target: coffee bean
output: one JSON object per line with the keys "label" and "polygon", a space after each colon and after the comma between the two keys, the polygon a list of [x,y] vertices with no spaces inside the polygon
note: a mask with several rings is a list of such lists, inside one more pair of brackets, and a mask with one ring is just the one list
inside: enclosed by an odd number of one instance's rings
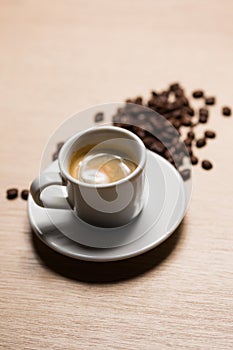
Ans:
{"label": "coffee bean", "polygon": [[187,115],[183,117],[182,120],[182,125],[188,127],[192,125],[192,123],[189,117]]}
{"label": "coffee bean", "polygon": [[222,108],[222,114],[225,116],[231,116],[231,112],[232,114],[231,109],[231,108],[225,106],[225,107]]}
{"label": "coffee bean", "polygon": [[189,131],[187,134],[187,137],[192,140],[195,139],[195,135],[193,131]]}
{"label": "coffee bean", "polygon": [[188,180],[190,178],[191,174],[191,173],[190,169],[184,169],[186,170],[182,170],[180,173],[180,174],[184,181]]}
{"label": "coffee bean", "polygon": [[195,98],[200,98],[204,96],[204,92],[201,90],[197,90],[193,92],[192,96]]}
{"label": "coffee bean", "polygon": [[6,191],[7,199],[11,200],[17,198],[18,196],[18,189],[16,188],[12,188],[10,189],[9,189]]}
{"label": "coffee bean", "polygon": [[184,144],[187,146],[191,146],[192,144],[192,139],[188,138],[184,140]]}
{"label": "coffee bean", "polygon": [[205,100],[205,104],[208,105],[214,105],[215,103],[215,97],[207,97]]}
{"label": "coffee bean", "polygon": [[158,97],[158,93],[157,92],[153,90],[151,93],[153,97]]}
{"label": "coffee bean", "polygon": [[194,116],[195,114],[195,112],[193,108],[189,107],[186,108],[188,109],[186,109],[188,114],[191,116]]}
{"label": "coffee bean", "polygon": [[184,96],[180,98],[179,99],[178,101],[179,103],[180,104],[183,106],[189,106],[189,102],[187,98]]}
{"label": "coffee bean", "polygon": [[207,117],[208,117],[209,113],[208,109],[204,108],[200,108],[199,111],[199,116],[203,115]]}
{"label": "coffee bean", "polygon": [[207,123],[208,119],[209,118],[205,115],[200,115],[199,118],[199,122],[203,124],[206,123]]}
{"label": "coffee bean", "polygon": [[197,140],[196,143],[196,147],[201,148],[205,146],[206,144],[206,140],[203,138],[201,138]]}
{"label": "coffee bean", "polygon": [[134,102],[136,104],[142,105],[143,104],[143,100],[141,96],[140,96],[136,98]]}
{"label": "coffee bean", "polygon": [[214,131],[208,130],[207,131],[206,130],[204,134],[206,138],[211,138],[212,139],[216,137],[216,133]]}
{"label": "coffee bean", "polygon": [[210,170],[213,166],[211,162],[207,160],[203,160],[201,164],[203,169],[208,170]]}
{"label": "coffee bean", "polygon": [[191,161],[192,165],[196,165],[198,162],[198,158],[196,156],[192,155],[191,157]]}
{"label": "coffee bean", "polygon": [[184,96],[184,93],[183,89],[178,89],[174,91],[175,97],[178,98]]}
{"label": "coffee bean", "polygon": [[181,126],[181,121],[179,120],[174,120],[172,123],[174,127],[175,127],[178,131]]}
{"label": "coffee bean", "polygon": [[155,141],[156,140],[155,137],[151,136],[147,136],[143,138],[143,141],[146,147],[148,147],[152,145]]}
{"label": "coffee bean", "polygon": [[154,142],[154,143],[150,145],[149,149],[152,151],[157,152],[155,153],[161,154],[165,151],[165,147],[161,142],[157,141]]}
{"label": "coffee bean", "polygon": [[28,199],[29,191],[27,190],[22,190],[21,194],[21,198],[24,200],[27,200]]}
{"label": "coffee bean", "polygon": [[98,112],[95,116],[94,121],[98,123],[99,122],[103,121],[104,117],[104,113],[102,112]]}
{"label": "coffee bean", "polygon": [[170,91],[175,91],[179,89],[180,89],[180,87],[179,83],[172,83],[169,88],[170,88]]}

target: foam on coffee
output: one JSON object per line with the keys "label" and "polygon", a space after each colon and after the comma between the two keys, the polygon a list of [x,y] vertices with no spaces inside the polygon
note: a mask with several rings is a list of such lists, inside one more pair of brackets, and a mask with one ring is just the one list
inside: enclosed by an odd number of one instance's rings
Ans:
{"label": "foam on coffee", "polygon": [[73,153],[70,160],[69,169],[71,176],[83,182],[91,184],[105,184],[114,182],[126,177],[136,169],[137,165],[120,154],[117,153],[117,151],[109,149],[100,149],[102,150],[95,149],[95,145],[89,145]]}

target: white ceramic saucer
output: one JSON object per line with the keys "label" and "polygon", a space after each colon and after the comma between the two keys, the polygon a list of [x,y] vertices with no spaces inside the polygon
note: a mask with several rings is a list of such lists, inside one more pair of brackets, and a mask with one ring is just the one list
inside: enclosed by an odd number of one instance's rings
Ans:
{"label": "white ceramic saucer", "polygon": [[[154,153],[148,151],[147,157],[145,202],[144,209],[134,221],[123,227],[111,229],[99,228],[89,225],[78,219],[66,202],[66,209],[54,209],[42,208],[36,205],[31,196],[29,196],[28,205],[28,212],[29,218],[32,228],[39,238],[46,244],[53,249],[64,255],[83,260],[94,261],[110,261],[126,259],[143,253],[157,246],[170,236],[178,226],[184,217],[185,211],[187,204],[184,183],[179,174],[172,165],[163,158]],[[49,202],[50,196],[65,197],[65,188],[54,186],[47,189],[43,192],[43,199],[44,203]],[[58,164],[56,160],[44,171],[58,171]]]}

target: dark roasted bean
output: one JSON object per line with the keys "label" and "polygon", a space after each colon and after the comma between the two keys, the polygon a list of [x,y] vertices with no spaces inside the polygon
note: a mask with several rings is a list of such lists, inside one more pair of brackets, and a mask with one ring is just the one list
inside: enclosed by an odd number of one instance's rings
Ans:
{"label": "dark roasted bean", "polygon": [[181,126],[181,121],[180,120],[176,120],[172,123],[174,127],[178,130]]}
{"label": "dark roasted bean", "polygon": [[99,122],[103,121],[104,117],[104,113],[102,112],[100,112],[96,114],[94,120],[96,121],[94,122]]}
{"label": "dark roasted bean", "polygon": [[153,90],[151,93],[153,97],[158,97],[158,93],[157,92]]}
{"label": "dark roasted bean", "polygon": [[204,96],[204,92],[201,90],[197,90],[193,92],[192,96],[195,98],[200,98]]}
{"label": "dark roasted bean", "polygon": [[172,113],[172,117],[176,119],[181,119],[182,118],[182,114],[181,110],[177,109],[178,110],[174,110]]}
{"label": "dark roasted bean", "polygon": [[214,131],[208,130],[207,131],[206,130],[204,134],[206,138],[211,138],[212,139],[216,137],[216,133]]}
{"label": "dark roasted bean", "polygon": [[7,199],[11,200],[17,198],[18,196],[18,189],[16,188],[10,188],[12,189],[8,189],[6,192],[7,196]]}
{"label": "dark roasted bean", "polygon": [[192,144],[192,139],[188,138],[184,140],[184,144],[187,146],[191,146]]}
{"label": "dark roasted bean", "polygon": [[208,119],[208,117],[204,115],[200,115],[199,118],[199,122],[202,123],[202,124],[207,123]]}
{"label": "dark roasted bean", "polygon": [[208,109],[204,108],[200,108],[199,111],[199,116],[203,115],[207,117],[208,117],[209,113]]}
{"label": "dark roasted bean", "polygon": [[193,131],[189,131],[187,134],[187,137],[193,140],[194,138],[195,140],[195,135]]}
{"label": "dark roasted bean", "polygon": [[180,174],[185,182],[187,180],[189,179],[191,175],[191,171],[188,169],[184,169],[186,170],[182,170],[180,173]]}
{"label": "dark roasted bean", "polygon": [[21,197],[23,200],[27,200],[28,199],[29,191],[27,190],[22,190],[21,193]]}
{"label": "dark roasted bean", "polygon": [[170,91],[175,91],[179,89],[180,89],[180,87],[179,83],[175,83],[171,84],[169,88],[170,88]]}
{"label": "dark roasted bean", "polygon": [[179,100],[178,100],[181,105],[185,106],[189,106],[189,102],[187,98],[183,96],[184,97],[179,98]]}
{"label": "dark roasted bean", "polygon": [[213,166],[211,162],[207,160],[203,160],[201,164],[203,169],[208,170],[210,170]]}
{"label": "dark roasted bean", "polygon": [[191,161],[192,165],[196,165],[198,162],[198,158],[196,156],[192,155],[191,157]]}
{"label": "dark roasted bean", "polygon": [[184,96],[184,93],[183,89],[178,89],[174,91],[175,97],[178,98]]}
{"label": "dark roasted bean", "polygon": [[184,116],[182,119],[182,125],[188,127],[192,125],[192,123],[189,117],[188,116]]}
{"label": "dark roasted bean", "polygon": [[196,147],[201,148],[205,146],[206,144],[206,140],[203,138],[201,138],[197,140],[196,143]]}
{"label": "dark roasted bean", "polygon": [[147,136],[143,138],[143,141],[146,147],[148,147],[154,143],[156,139],[154,138],[156,137],[151,136]]}
{"label": "dark roasted bean", "polygon": [[205,99],[205,104],[208,105],[214,105],[215,103],[215,97],[208,97],[206,98]]}
{"label": "dark roasted bean", "polygon": [[143,101],[142,97],[140,96],[136,98],[134,102],[136,104],[142,105]]}
{"label": "dark roasted bean", "polygon": [[232,114],[231,109],[231,108],[225,106],[225,107],[222,108],[222,114],[225,116],[231,116],[231,112]]}
{"label": "dark roasted bean", "polygon": [[187,112],[190,116],[194,116],[195,114],[194,109],[190,107],[187,107]]}
{"label": "dark roasted bean", "polygon": [[161,142],[157,141],[156,141],[150,146],[150,150],[155,152],[159,154],[161,154],[165,151],[165,147]]}

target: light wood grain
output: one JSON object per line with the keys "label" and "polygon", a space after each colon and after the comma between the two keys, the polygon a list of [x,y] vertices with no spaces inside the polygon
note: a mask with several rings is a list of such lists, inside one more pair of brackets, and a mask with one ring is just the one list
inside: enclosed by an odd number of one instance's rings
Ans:
{"label": "light wood grain", "polygon": [[[232,136],[233,119],[220,117],[220,105],[233,103],[233,45],[233,5],[232,1],[191,1],[180,0],[160,1],[148,0],[142,1],[58,1],[0,0],[0,58],[1,94],[0,113],[1,117],[0,188],[1,227],[0,232],[0,349],[8,350],[19,349],[87,349],[233,349],[233,277],[233,249],[232,208],[233,191]],[[152,88],[164,88],[175,79],[181,81],[189,93],[195,88],[203,87],[212,95],[217,95],[218,104],[213,110],[210,127],[218,130],[218,137],[197,155],[213,160],[214,170],[208,173],[197,167],[194,171],[194,184],[192,200],[184,222],[178,231],[159,248],[136,259],[113,264],[90,264],[66,259],[44,247],[31,233],[26,212],[26,203],[19,199],[11,202],[5,199],[5,189],[14,186],[25,189],[37,174],[43,148],[54,129],[70,114],[98,103],[117,101],[139,94],[146,96]]]}

